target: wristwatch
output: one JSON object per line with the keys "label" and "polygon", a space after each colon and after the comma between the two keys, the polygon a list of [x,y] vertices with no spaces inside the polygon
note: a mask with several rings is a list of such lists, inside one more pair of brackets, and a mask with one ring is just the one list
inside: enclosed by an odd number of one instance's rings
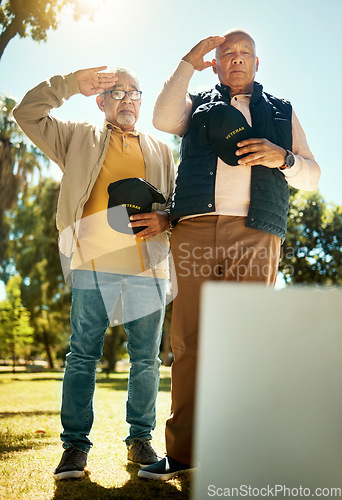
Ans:
{"label": "wristwatch", "polygon": [[286,169],[290,169],[294,164],[295,163],[295,159],[294,155],[291,151],[287,150],[286,149],[286,154],[284,160],[284,165],[280,167],[278,167],[282,170]]}

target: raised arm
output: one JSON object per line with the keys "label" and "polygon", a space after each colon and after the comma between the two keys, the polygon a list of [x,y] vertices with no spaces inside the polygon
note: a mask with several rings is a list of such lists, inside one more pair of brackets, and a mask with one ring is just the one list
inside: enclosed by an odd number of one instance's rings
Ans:
{"label": "raised arm", "polygon": [[192,102],[188,92],[188,88],[189,82],[195,70],[201,71],[212,66],[212,62],[204,60],[206,55],[211,51],[224,42],[225,38],[218,36],[213,36],[205,39],[196,44],[183,58],[176,70],[165,83],[163,88],[157,99],[154,110],[153,119],[153,124],[157,129],[177,135],[181,136],[185,134],[189,126],[191,116]]}
{"label": "raised arm", "polygon": [[64,171],[64,164],[67,151],[76,123],[68,122],[54,118],[50,113],[52,109],[59,107],[73,95],[80,93],[89,96],[101,92],[114,84],[116,80],[115,75],[100,73],[100,78],[96,75],[107,67],[105,65],[100,67],[77,71],[66,76],[58,75],[40,84],[28,92],[14,110],[13,115],[24,132],[32,141],[39,148]]}

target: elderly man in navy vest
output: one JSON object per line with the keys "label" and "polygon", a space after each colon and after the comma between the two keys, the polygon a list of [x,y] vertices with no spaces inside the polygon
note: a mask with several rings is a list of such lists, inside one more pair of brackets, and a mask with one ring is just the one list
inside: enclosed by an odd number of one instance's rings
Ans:
{"label": "elderly man in navy vest", "polygon": [[[156,102],[153,120],[156,128],[182,137],[181,157],[171,211],[172,229],[171,246],[177,274],[178,294],[174,302],[171,335],[174,358],[172,370],[172,413],[166,424],[166,442],[167,456],[162,460],[140,470],[139,477],[166,480],[193,466],[192,446],[195,382],[198,335],[199,295],[201,284],[207,280],[242,282],[261,282],[273,286],[277,276],[281,244],[285,237],[289,200],[289,186],[309,191],[316,189],[321,172],[308,146],[304,132],[290,103],[266,93],[255,79],[259,64],[253,38],[243,30],[233,30],[222,36],[215,36],[204,39],[188,52],[164,87]],[[188,85],[193,73],[211,67],[220,80],[214,89],[194,94],[188,93]],[[216,58],[211,62],[205,60],[205,55],[216,48]]]}

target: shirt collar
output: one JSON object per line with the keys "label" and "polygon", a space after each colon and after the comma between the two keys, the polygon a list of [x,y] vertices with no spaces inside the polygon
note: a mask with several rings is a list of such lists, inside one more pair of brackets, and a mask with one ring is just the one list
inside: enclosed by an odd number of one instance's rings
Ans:
{"label": "shirt collar", "polygon": [[[251,101],[253,104],[257,102],[261,97],[262,95],[263,89],[262,85],[255,81],[254,80],[253,88],[253,92],[251,96]],[[230,87],[220,83],[215,86],[215,87],[218,92],[225,97],[230,99]]]}
{"label": "shirt collar", "polygon": [[239,94],[235,95],[235,96],[230,99],[232,99],[236,98],[236,100],[250,100],[250,99],[252,95],[253,94]]}
{"label": "shirt collar", "polygon": [[[116,131],[121,134],[124,134],[121,128],[114,125],[107,120],[105,120],[105,128],[109,129],[113,131]],[[135,127],[133,131],[131,131],[125,132],[126,135],[130,135],[137,136],[139,135],[139,132]]]}

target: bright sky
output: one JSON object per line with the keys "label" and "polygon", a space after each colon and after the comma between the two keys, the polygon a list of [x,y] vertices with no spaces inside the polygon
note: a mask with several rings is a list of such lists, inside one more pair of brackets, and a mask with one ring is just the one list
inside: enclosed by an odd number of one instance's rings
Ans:
{"label": "bright sky", "polygon": [[[164,82],[177,66],[180,59],[200,40],[210,35],[219,35],[231,28],[241,28],[250,32],[255,39],[260,63],[256,79],[263,84],[265,91],[291,101],[307,136],[309,145],[323,171],[319,188],[327,202],[342,205],[342,164],[339,146],[342,142],[340,120],[342,113],[341,100],[335,96],[337,83],[342,81],[342,44],[341,40],[342,0],[248,0],[240,1],[222,0],[209,1],[199,0],[129,0],[83,0],[100,7],[92,22],[84,18],[76,22],[66,12],[56,31],[49,32],[47,43],[38,44],[29,39],[14,39],[9,43],[0,62],[0,93],[9,94],[19,99],[33,86],[55,74],[65,74],[83,68],[104,65],[112,66],[117,65],[130,67],[139,76],[143,92],[143,101],[139,123],[140,128],[155,135],[172,146],[172,136],[153,129],[152,112],[155,100]],[[87,98],[81,95],[73,97],[54,114],[64,119],[92,121],[100,126],[103,122],[103,115],[97,107],[94,97]],[[218,80],[210,68],[194,75],[190,83],[190,91],[214,87]],[[50,173],[60,178],[57,166]]]}
{"label": "bright sky", "polygon": [[[92,5],[103,5],[96,13],[92,22],[85,18],[76,22],[66,13],[57,30],[49,32],[47,43],[38,44],[29,39],[15,39],[10,42],[0,62],[0,92],[22,98],[26,91],[43,80],[55,74],[65,74],[81,68],[103,65],[121,65],[129,67],[139,75],[143,92],[143,101],[139,123],[140,127],[172,145],[172,137],[154,129],[151,122],[153,105],[165,79],[172,73],[185,53],[200,40],[210,35],[219,35],[228,29],[239,27],[250,32],[255,37],[260,64],[257,79],[268,92],[291,101],[305,131],[311,149],[323,171],[319,188],[327,201],[342,205],[342,162],[339,150],[342,108],[341,100],[334,97],[337,83],[342,81],[341,40],[342,0],[246,0],[242,2],[226,0],[207,1],[199,0],[174,0],[170,2],[157,0],[86,0]],[[104,115],[98,110],[94,97],[73,96],[55,115],[67,119],[80,119],[102,124]],[[190,83],[190,91],[213,87],[217,81],[210,68],[194,75]]]}

